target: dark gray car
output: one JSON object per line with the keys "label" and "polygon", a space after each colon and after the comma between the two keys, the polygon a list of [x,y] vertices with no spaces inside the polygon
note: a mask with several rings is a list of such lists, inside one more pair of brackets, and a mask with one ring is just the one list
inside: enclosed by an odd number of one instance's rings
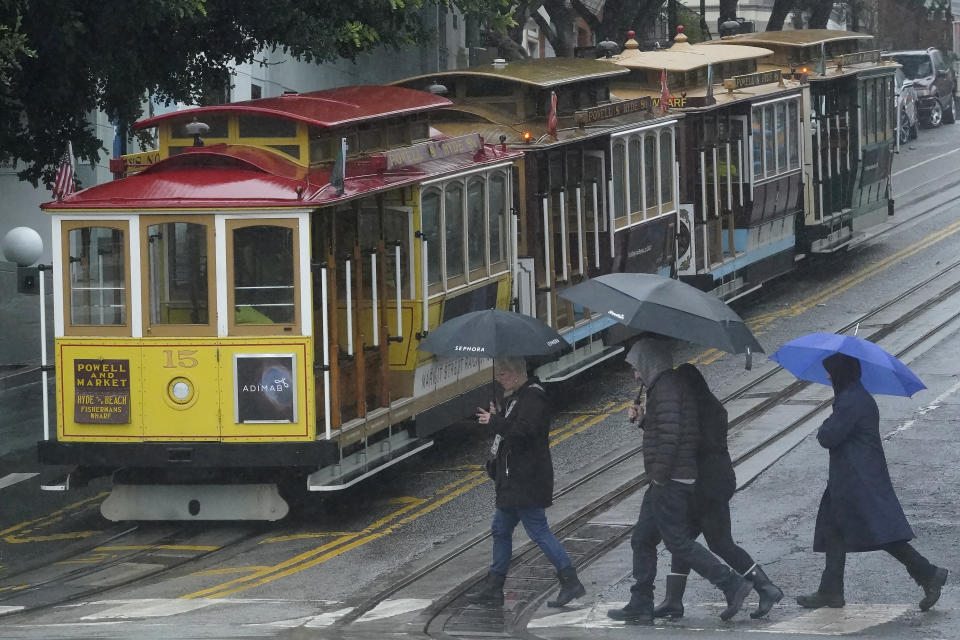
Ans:
{"label": "dark gray car", "polygon": [[933,47],[925,50],[895,51],[884,53],[882,57],[894,60],[902,65],[903,72],[907,79],[912,80],[917,92],[921,121],[928,127],[939,127],[942,123],[951,124],[955,121],[954,108],[954,97],[956,93],[956,77],[942,53]]}

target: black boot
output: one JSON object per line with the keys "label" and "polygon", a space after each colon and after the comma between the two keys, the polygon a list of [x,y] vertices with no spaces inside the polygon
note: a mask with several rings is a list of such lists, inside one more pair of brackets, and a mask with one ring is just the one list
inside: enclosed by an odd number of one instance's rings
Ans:
{"label": "black boot", "polygon": [[606,612],[608,617],[615,620],[629,621],[635,624],[641,624],[652,625],[654,620],[653,615],[653,603],[651,599],[633,593],[629,602],[623,609],[610,609]]}
{"label": "black boot", "polygon": [[808,595],[801,595],[796,598],[798,604],[802,607],[812,609],[827,607],[834,608],[841,608],[845,606],[845,601],[842,593],[833,593],[823,592],[819,590]]}
{"label": "black boot", "polygon": [[665,595],[664,599],[653,611],[654,618],[681,618],[684,614],[684,610],[682,599],[685,589],[687,579],[687,575],[683,574],[675,574],[671,573],[666,576]]}
{"label": "black boot", "polygon": [[933,576],[928,580],[919,584],[924,590],[924,598],[920,601],[919,605],[920,611],[927,611],[937,602],[941,594],[941,590],[947,579],[948,571],[943,568],[937,567]]}
{"label": "black boot", "polygon": [[783,596],[782,590],[770,581],[759,564],[754,564],[744,577],[753,583],[753,587],[757,592],[759,596],[759,603],[757,609],[749,615],[751,618],[756,619],[761,618],[767,615],[775,604],[779,602]]}
{"label": "black boot", "polygon": [[573,599],[581,597],[586,594],[586,590],[578,578],[575,568],[571,566],[561,570],[557,573],[560,584],[560,590],[556,599],[547,602],[547,607],[562,607],[569,603]]}
{"label": "black boot", "polygon": [[467,594],[467,599],[473,602],[500,605],[504,604],[504,597],[503,588],[506,576],[491,571],[487,575],[483,583],[481,588],[477,591]]}
{"label": "black boot", "polygon": [[720,615],[721,620],[726,621],[730,619],[738,613],[742,606],[745,599],[749,594],[753,587],[752,583],[734,572],[731,572],[732,578],[729,585],[723,591],[728,605]]}

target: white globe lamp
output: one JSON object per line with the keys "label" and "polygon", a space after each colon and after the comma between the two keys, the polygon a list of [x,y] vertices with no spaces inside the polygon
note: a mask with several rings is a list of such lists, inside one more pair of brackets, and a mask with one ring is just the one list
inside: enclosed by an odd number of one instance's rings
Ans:
{"label": "white globe lamp", "polygon": [[42,254],[43,244],[41,237],[34,229],[22,226],[11,229],[0,242],[0,250],[8,261],[16,263],[20,267],[27,267],[36,263]]}

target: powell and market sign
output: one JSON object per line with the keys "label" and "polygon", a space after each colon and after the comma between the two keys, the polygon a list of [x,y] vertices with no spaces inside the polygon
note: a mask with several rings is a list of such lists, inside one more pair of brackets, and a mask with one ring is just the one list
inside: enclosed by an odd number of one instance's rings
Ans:
{"label": "powell and market sign", "polygon": [[384,152],[380,157],[385,169],[389,170],[405,166],[420,164],[427,161],[440,159],[463,153],[479,151],[482,147],[482,141],[478,133],[461,136],[437,141],[431,141],[407,147]]}
{"label": "powell and market sign", "polygon": [[729,91],[775,83],[779,84],[782,80],[781,70],[775,70],[735,76],[724,80],[723,85]]}
{"label": "powell and market sign", "polygon": [[579,126],[583,126],[607,119],[644,111],[652,111],[654,103],[650,96],[645,96],[637,99],[624,100],[582,110],[575,112],[574,117]]}

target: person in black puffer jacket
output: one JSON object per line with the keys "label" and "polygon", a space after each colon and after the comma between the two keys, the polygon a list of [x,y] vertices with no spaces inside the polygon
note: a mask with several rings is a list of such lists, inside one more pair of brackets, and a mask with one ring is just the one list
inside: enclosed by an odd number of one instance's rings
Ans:
{"label": "person in black puffer jacket", "polygon": [[697,455],[699,447],[698,407],[694,394],[684,377],[673,368],[672,342],[653,336],[643,336],[631,348],[625,360],[634,368],[635,376],[646,388],[646,414],[638,405],[630,409],[630,417],[641,419],[645,472],[651,482],[643,498],[638,519],[632,532],[633,576],[636,582],[631,588],[631,599],[624,608],[607,610],[608,617],[648,624],[653,622],[653,594],[657,568],[657,548],[661,539],[673,556],[692,568],[724,592],[728,605],[720,617],[726,621],[738,612],[752,587],[743,577],[722,563],[688,534],[692,527],[689,510],[697,474]]}
{"label": "person in black puffer jacket", "polygon": [[[729,503],[736,490],[737,482],[727,443],[728,428],[727,411],[710,390],[706,381],[696,367],[690,364],[682,364],[676,369],[693,392],[698,405],[700,440],[697,457],[697,476],[691,513],[695,525],[691,535],[694,539],[702,532],[710,550],[724,560],[732,568],[751,581],[760,598],[758,609],[751,614],[752,619],[768,615],[770,609],[784,597],[782,591],[771,582],[762,569],[732,538]],[[654,609],[654,617],[682,618],[684,612],[682,599],[690,567],[675,555],[672,559],[671,573],[667,576],[665,600]]]}
{"label": "person in black puffer jacket", "polygon": [[552,504],[553,472],[549,441],[550,414],[546,393],[536,377],[527,379],[526,362],[521,358],[498,358],[494,364],[494,377],[505,393],[501,408],[491,402],[488,410],[477,408],[478,423],[491,427],[494,439],[486,469],[495,483],[496,509],[492,525],[493,559],[484,584],[480,590],[467,596],[474,601],[502,604],[504,600],[503,587],[511,559],[513,530],[521,521],[528,535],[539,547],[556,568],[561,588],[557,598],[546,603],[552,607],[561,607],[586,593],[564,548],[550,530],[544,510]]}

